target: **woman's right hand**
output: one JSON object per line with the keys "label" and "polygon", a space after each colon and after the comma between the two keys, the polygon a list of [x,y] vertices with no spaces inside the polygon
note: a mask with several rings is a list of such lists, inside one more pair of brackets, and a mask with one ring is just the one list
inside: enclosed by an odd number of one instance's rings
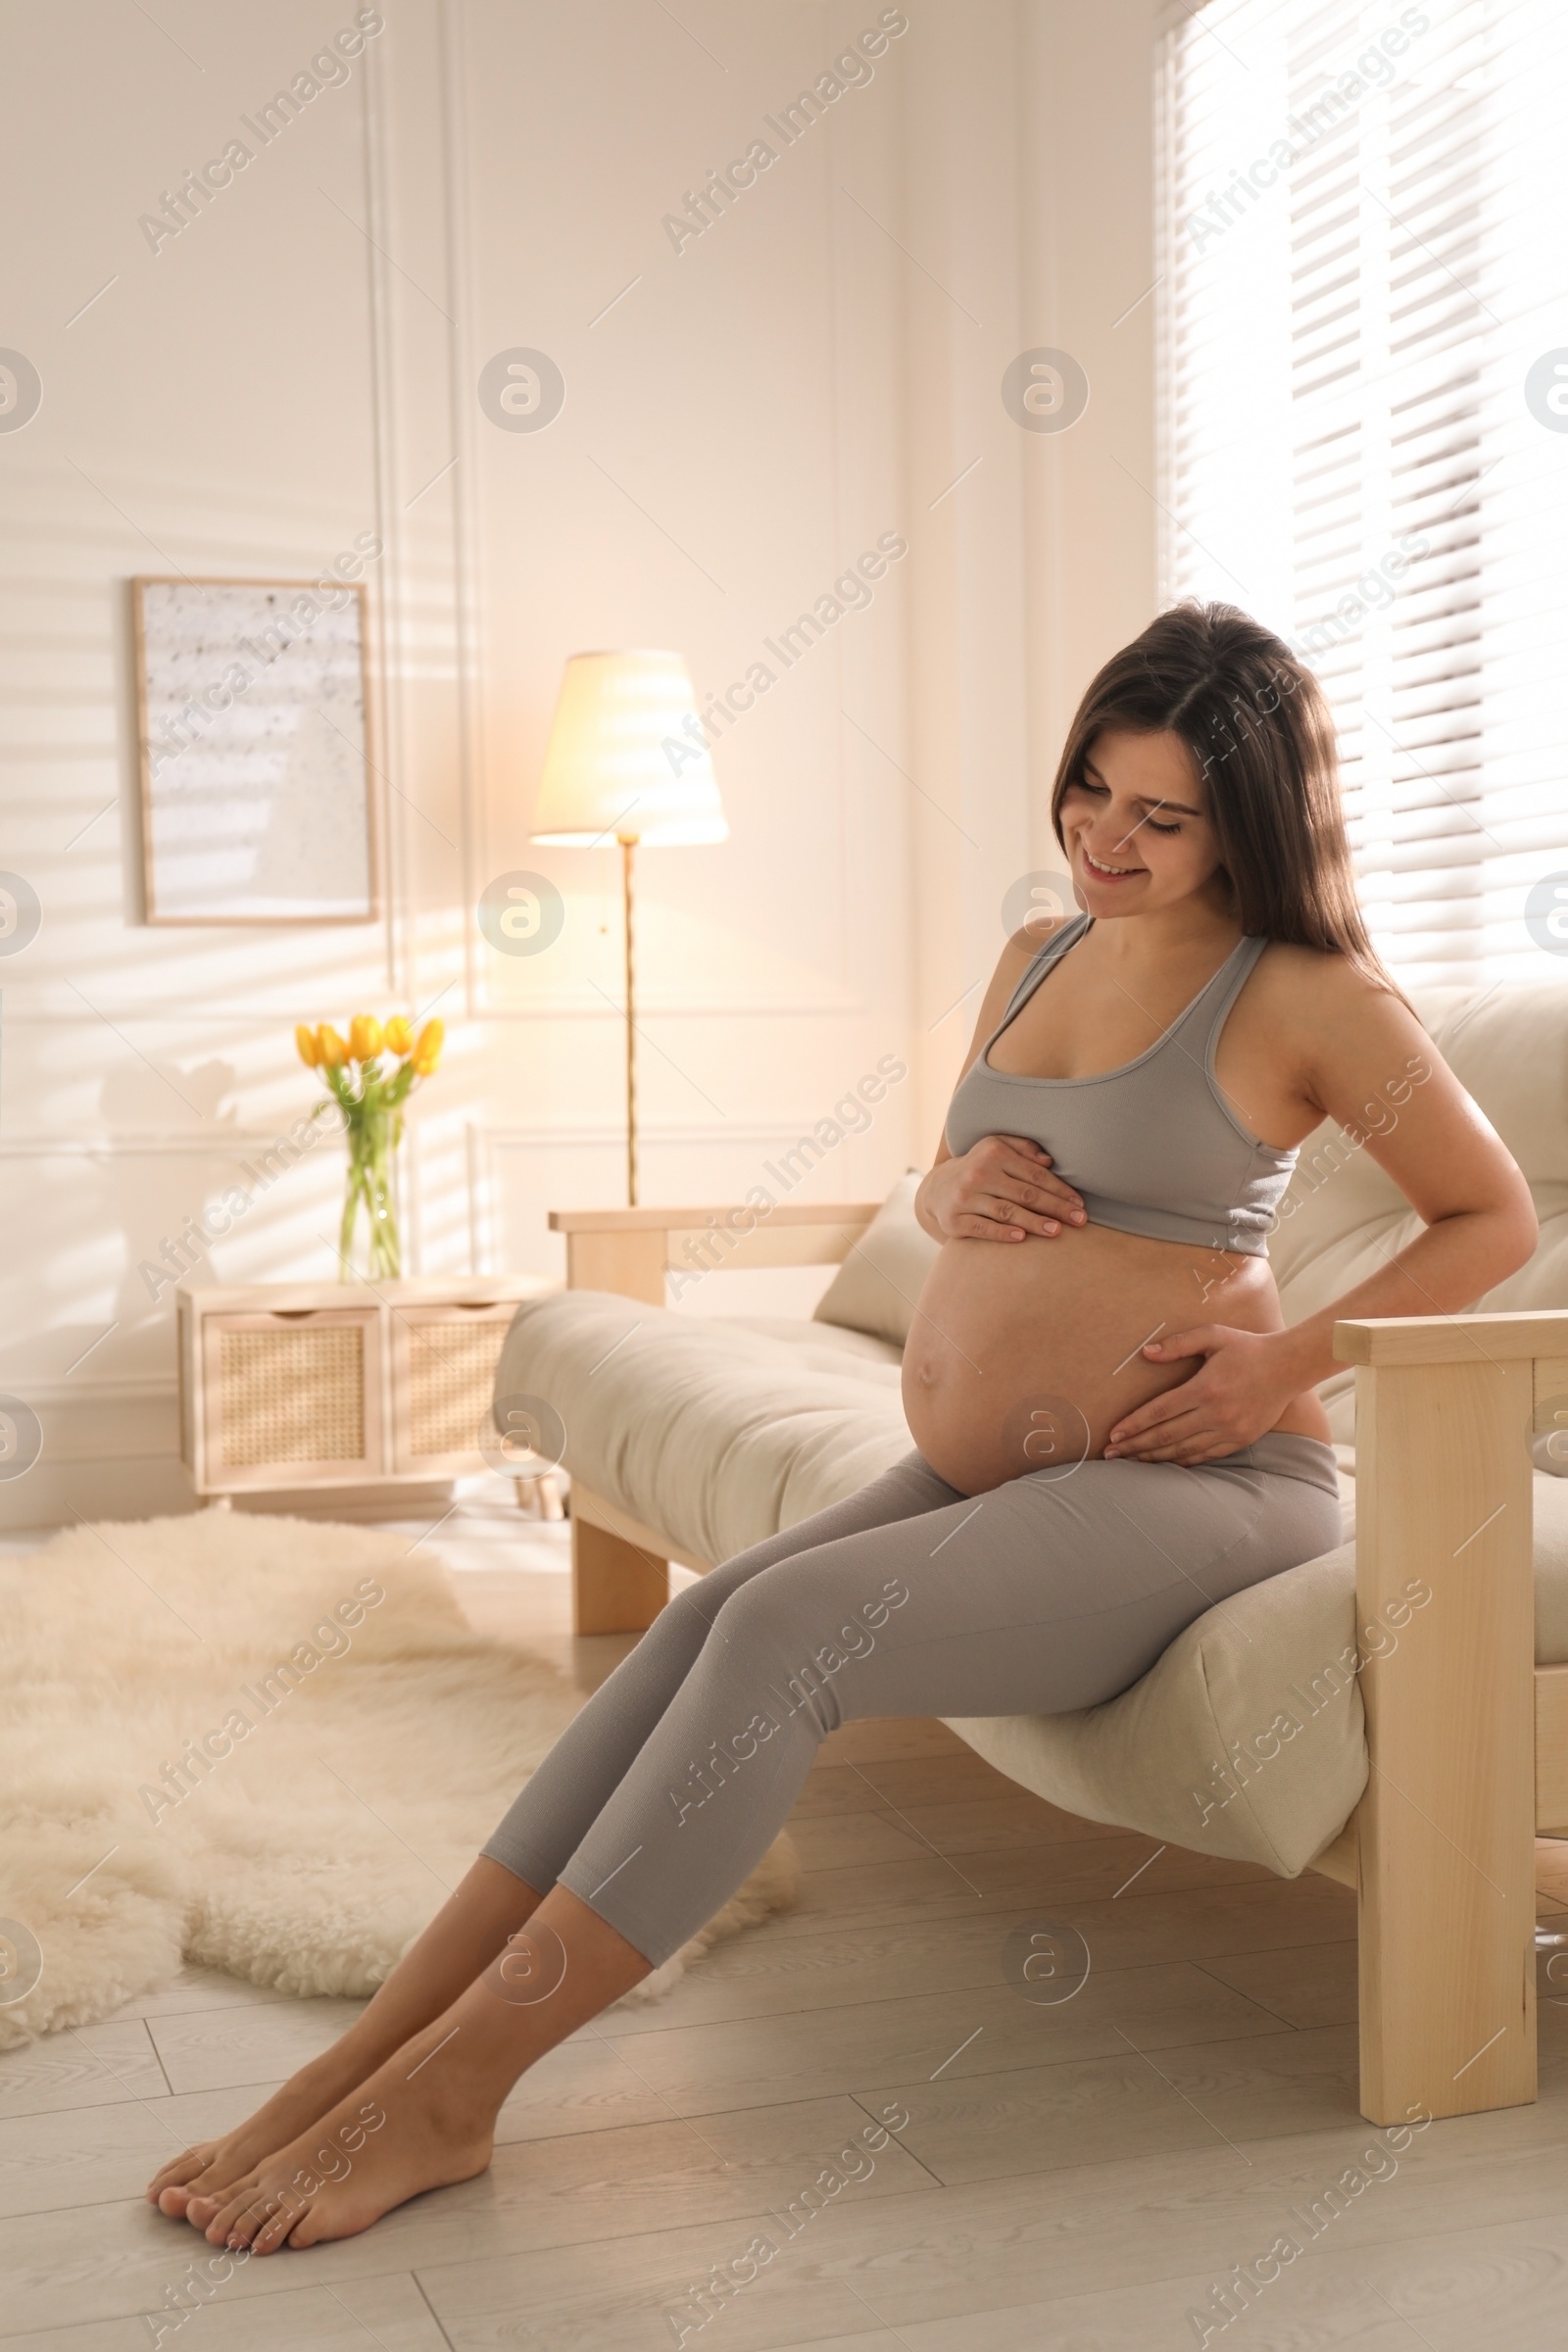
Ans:
{"label": "woman's right hand", "polygon": [[959,1238],[1020,1243],[1031,1235],[1049,1238],[1059,1234],[1064,1224],[1083,1225],[1087,1217],[1081,1197],[1054,1173],[1051,1155],[1029,1139],[993,1135],[982,1139],[969,1152],[940,1161],[924,1179],[917,1196],[917,1213],[924,1227],[941,1240]]}

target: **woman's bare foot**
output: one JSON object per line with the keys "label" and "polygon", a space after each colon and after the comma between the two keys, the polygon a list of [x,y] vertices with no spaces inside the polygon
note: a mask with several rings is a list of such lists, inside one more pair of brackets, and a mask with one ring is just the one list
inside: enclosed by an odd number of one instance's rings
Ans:
{"label": "woman's bare foot", "polygon": [[[651,1972],[648,1959],[570,1891],[557,1886],[521,1927],[496,1937],[498,1904],[491,1901],[484,1931],[494,1956],[433,2019],[371,2046],[371,2029],[384,2034],[397,2005],[383,1997],[413,1978],[405,1962],[352,2032],[319,2064],[341,2070],[358,2060],[360,2079],[340,2077],[336,2099],[284,2144],[254,2160],[239,2178],[186,2196],[184,2217],[214,2244],[264,2253],[357,2233],[413,2195],[472,2178],[490,2164],[496,2115],[519,2074]],[[470,1875],[480,1895],[499,1867],[481,1862]],[[424,2007],[432,1979],[420,1978],[417,2007]],[[400,1997],[404,2016],[416,2005],[412,1992]]]}
{"label": "woman's bare foot", "polygon": [[504,1947],[540,1900],[536,1891],[499,1864],[482,1857],[473,1864],[454,1895],[402,1959],[362,2015],[338,2043],[303,2068],[251,2118],[230,2134],[187,2148],[156,2174],[145,2193],[167,2216],[188,2218],[193,2197],[214,2211],[238,2181],[249,2179],[266,2158],[290,2145],[456,2000]]}
{"label": "woman's bare foot", "polygon": [[191,2146],[163,2167],[148,2184],[146,2198],[169,2218],[185,2218],[192,2198],[214,2200],[251,2173],[267,2157],[285,2146],[329,2111],[363,2076],[365,2066],[338,2062],[335,2050],[306,2064],[248,2120],[223,2136]]}
{"label": "woman's bare foot", "polygon": [[493,2152],[494,2111],[451,2064],[443,2071],[438,2053],[446,2047],[440,2025],[421,2034],[294,2140],[257,2163],[220,2200],[193,2197],[186,2216],[216,2246],[248,2247],[253,2254],[271,2254],[286,2244],[298,2248],[361,2232],[394,2207],[422,2192],[465,2180],[487,2169]]}

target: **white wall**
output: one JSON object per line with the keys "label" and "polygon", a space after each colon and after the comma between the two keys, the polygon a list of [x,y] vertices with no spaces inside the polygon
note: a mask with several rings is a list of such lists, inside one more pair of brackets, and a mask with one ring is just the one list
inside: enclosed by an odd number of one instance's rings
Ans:
{"label": "white wall", "polygon": [[[164,0],[156,24],[137,11],[6,11],[15,117],[3,158],[20,242],[0,336],[40,369],[43,408],[0,445],[6,573],[2,865],[24,874],[45,907],[40,937],[0,968],[0,1386],[42,1415],[45,1456],[24,1481],[0,1482],[0,1525],[180,1506],[169,1292],[154,1302],[136,1267],[313,1100],[291,1029],[365,1008],[440,1009],[452,1042],[412,1121],[404,1174],[409,1270],[560,1267],[545,1209],[622,1196],[618,870],[614,855],[530,849],[528,816],[563,659],[582,646],[673,644],[708,693],[726,686],[883,531],[901,533],[909,553],[714,751],[732,830],[723,847],[641,856],[643,1198],[727,1199],[888,1052],[911,1077],[808,1181],[819,1197],[872,1197],[931,1148],[1014,876],[1052,859],[1040,810],[1065,717],[1090,669],[1153,609],[1152,303],[1113,322],[1150,281],[1152,0],[985,0],[919,8],[874,70],[704,235],[675,253],[661,219],[818,74],[878,8],[688,0],[679,24],[650,0],[394,0],[361,62],[156,255],[136,222],[355,16],[350,0]],[[172,930],[141,922],[127,579],[140,572],[308,577],[366,529],[386,543],[370,573],[387,901],[373,928]],[[216,1279],[329,1278],[340,1162],[324,1150],[277,1183],[211,1254]],[[1031,344],[1066,346],[1091,372],[1090,411],[1067,435],[1023,435],[999,401],[1002,368]],[[547,956],[498,957],[471,917],[485,881],[515,866],[548,872],[568,900],[566,931]],[[566,407],[544,433],[501,432],[474,396],[483,362],[516,344],[549,351],[566,377]]]}

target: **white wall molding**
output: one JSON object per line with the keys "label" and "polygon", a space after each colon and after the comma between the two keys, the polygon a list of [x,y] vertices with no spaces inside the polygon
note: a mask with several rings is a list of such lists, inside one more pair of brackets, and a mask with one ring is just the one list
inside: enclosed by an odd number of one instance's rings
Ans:
{"label": "white wall molding", "polygon": [[[803,1015],[866,1015],[877,1008],[868,997],[841,989],[810,996],[751,995],[727,992],[722,996],[666,995],[638,979],[637,1017],[720,1018],[797,1017]],[[185,1007],[165,999],[127,1004],[120,1001],[108,1009],[118,1021],[173,1026],[182,1032],[220,1027],[238,1046],[235,1031],[271,1038],[301,1023],[314,1026],[319,1018],[322,989],[308,1004],[304,1001],[256,1011],[254,991],[228,1004],[211,996],[204,1005]],[[545,1002],[486,1004],[479,1018],[498,1023],[592,1018],[622,1027],[624,1012],[589,988],[557,988]],[[6,988],[6,1026],[81,1026],[80,1007],[14,1004],[16,990]]]}
{"label": "white wall molding", "polygon": [[[783,1120],[760,1123],[713,1124],[666,1122],[651,1126],[639,1123],[639,1147],[754,1144],[765,1146],[794,1143],[809,1133],[818,1122],[833,1115],[830,1107],[818,1108],[794,1122]],[[474,1126],[470,1131],[489,1146],[508,1149],[580,1148],[612,1148],[623,1156],[625,1150],[625,1127],[607,1124],[593,1126],[514,1128]]]}
{"label": "white wall molding", "polygon": [[385,80],[391,69],[385,37],[368,50],[362,86],[363,190],[368,225],[363,245],[369,318],[368,424],[377,532],[383,551],[369,607],[372,641],[369,748],[376,769],[374,800],[378,819],[381,906],[380,927],[387,988],[396,991],[402,977],[398,950],[403,863],[400,816],[404,805],[395,779],[402,762],[398,629],[405,594],[403,544],[391,472],[395,443],[395,370],[390,352],[388,227],[385,196]]}
{"label": "white wall molding", "polygon": [[469,137],[462,0],[437,0],[441,115],[441,152],[447,291],[453,319],[447,342],[447,386],[456,465],[451,487],[453,597],[456,662],[455,757],[461,805],[465,922],[463,927],[465,1010],[470,1019],[481,1009],[476,909],[480,868],[489,873],[485,745],[484,638],[481,613],[482,532],[478,501],[476,370],[473,338],[473,254],[470,234]]}
{"label": "white wall molding", "polygon": [[[11,1158],[162,1156],[172,1154],[210,1157],[232,1149],[235,1156],[264,1152],[291,1141],[286,1127],[250,1131],[215,1126],[208,1130],[185,1130],[159,1136],[138,1135],[122,1137],[80,1138],[26,1135],[0,1138],[0,1160]],[[336,1137],[328,1134],[320,1142],[337,1142]],[[313,1153],[320,1150],[320,1143],[309,1148]]]}
{"label": "white wall molding", "polygon": [[39,1410],[79,1406],[113,1406],[173,1403],[177,1397],[177,1380],[172,1376],[148,1376],[143,1379],[36,1379],[8,1376],[11,1383],[7,1390]]}

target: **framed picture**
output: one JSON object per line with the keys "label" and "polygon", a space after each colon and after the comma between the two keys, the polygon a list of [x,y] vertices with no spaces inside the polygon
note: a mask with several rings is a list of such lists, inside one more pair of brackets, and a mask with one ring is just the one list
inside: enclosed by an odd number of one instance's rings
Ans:
{"label": "framed picture", "polygon": [[369,922],[377,913],[376,848],[368,732],[366,588],[355,583],[141,577],[132,581],[146,920],[154,924],[281,924]]}

